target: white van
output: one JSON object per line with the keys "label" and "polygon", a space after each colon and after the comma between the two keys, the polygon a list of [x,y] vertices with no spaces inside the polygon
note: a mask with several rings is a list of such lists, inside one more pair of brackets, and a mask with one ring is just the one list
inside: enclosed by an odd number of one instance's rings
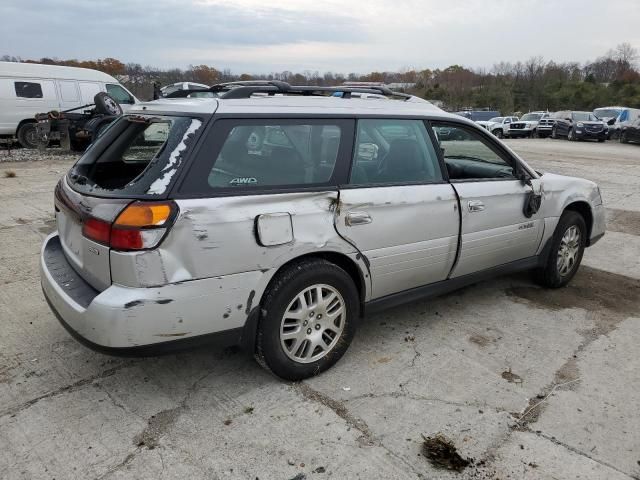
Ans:
{"label": "white van", "polygon": [[35,114],[55,110],[67,110],[93,103],[93,97],[100,92],[106,92],[122,105],[125,111],[139,100],[111,76],[102,72],[90,69],[72,67],[10,62],[0,62],[0,137],[17,137],[21,145],[27,148],[35,148]]}
{"label": "white van", "polygon": [[611,106],[593,109],[593,114],[601,120],[608,124],[608,139],[618,139],[623,127],[633,124],[640,116],[640,109],[637,109],[620,106]]}

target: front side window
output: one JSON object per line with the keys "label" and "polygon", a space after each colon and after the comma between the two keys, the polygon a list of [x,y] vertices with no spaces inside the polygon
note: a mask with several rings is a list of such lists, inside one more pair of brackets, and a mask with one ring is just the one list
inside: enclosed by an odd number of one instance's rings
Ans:
{"label": "front side window", "polygon": [[42,87],[40,83],[32,82],[14,82],[14,85],[16,96],[22,98],[43,98],[43,94]]}
{"label": "front side window", "polygon": [[115,99],[117,103],[122,104],[133,104],[134,102],[132,97],[124,88],[119,85],[115,84],[106,84],[106,89],[108,94]]}
{"label": "front side window", "polygon": [[235,189],[245,187],[264,187],[306,185],[319,185],[328,183],[333,175],[343,134],[340,122],[329,121],[279,121],[275,120],[236,122],[229,120],[223,120],[216,123],[216,133],[224,138],[222,145],[208,174],[207,183],[209,188]]}
{"label": "front side window", "polygon": [[357,185],[437,182],[443,179],[436,153],[427,131],[425,123],[421,120],[371,119],[358,120],[356,140],[350,182]]}
{"label": "front side window", "polygon": [[451,180],[462,180],[515,178],[514,171],[505,154],[492,145],[484,136],[470,128],[448,124],[433,123],[433,128],[439,143],[448,173]]}

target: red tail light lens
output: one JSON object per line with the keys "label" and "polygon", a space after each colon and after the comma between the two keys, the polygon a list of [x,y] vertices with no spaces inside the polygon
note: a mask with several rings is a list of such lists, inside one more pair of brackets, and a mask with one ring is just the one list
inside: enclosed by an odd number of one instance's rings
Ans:
{"label": "red tail light lens", "polygon": [[82,235],[94,241],[108,246],[110,244],[111,224],[102,220],[92,218],[88,218],[83,222],[82,229]]}
{"label": "red tail light lens", "polygon": [[160,242],[176,217],[177,207],[173,202],[134,202],[125,208],[118,216],[113,224],[94,218],[87,218],[83,224],[83,235],[87,238],[110,247],[116,250],[127,251],[148,249],[156,247]]}
{"label": "red tail light lens", "polygon": [[113,228],[111,234],[111,239],[110,243],[111,247],[117,250],[137,250],[145,248],[142,236],[140,230],[126,230]]}

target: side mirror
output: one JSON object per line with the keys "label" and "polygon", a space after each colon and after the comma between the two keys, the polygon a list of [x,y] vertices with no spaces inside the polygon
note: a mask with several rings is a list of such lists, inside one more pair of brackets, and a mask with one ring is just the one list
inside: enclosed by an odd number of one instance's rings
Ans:
{"label": "side mirror", "polygon": [[565,118],[566,121],[571,122],[572,122],[572,119],[570,118]]}
{"label": "side mirror", "polygon": [[608,126],[609,125],[614,125],[616,122],[616,118],[612,118],[607,121]]}

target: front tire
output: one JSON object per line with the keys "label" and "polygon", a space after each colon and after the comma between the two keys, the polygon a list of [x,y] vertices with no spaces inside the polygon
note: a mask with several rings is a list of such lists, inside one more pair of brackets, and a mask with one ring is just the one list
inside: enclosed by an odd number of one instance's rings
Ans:
{"label": "front tire", "polygon": [[628,139],[627,134],[626,132],[622,132],[619,137],[619,142],[622,143],[628,143]]}
{"label": "front tire", "polygon": [[558,139],[557,130],[555,126],[552,128],[552,132],[551,135],[552,139]]}
{"label": "front tire", "polygon": [[565,211],[559,221],[551,241],[551,245],[546,264],[536,272],[536,280],[542,285],[549,288],[558,288],[566,286],[571,280],[579,268],[586,244],[587,231],[585,221],[581,215],[573,211]]}
{"label": "front tire", "polygon": [[575,133],[574,132],[573,128],[570,128],[567,135],[567,139],[570,141],[576,141]]}
{"label": "front tire", "polygon": [[501,129],[497,129],[492,132],[497,138],[502,139],[504,136],[503,131]]}
{"label": "front tire", "polygon": [[360,311],[358,291],[351,277],[339,266],[320,258],[296,263],[277,275],[268,289],[261,305],[261,316],[258,326],[255,357],[259,364],[279,377],[291,381],[297,381],[319,374],[334,365],[347,350],[355,334]]}

